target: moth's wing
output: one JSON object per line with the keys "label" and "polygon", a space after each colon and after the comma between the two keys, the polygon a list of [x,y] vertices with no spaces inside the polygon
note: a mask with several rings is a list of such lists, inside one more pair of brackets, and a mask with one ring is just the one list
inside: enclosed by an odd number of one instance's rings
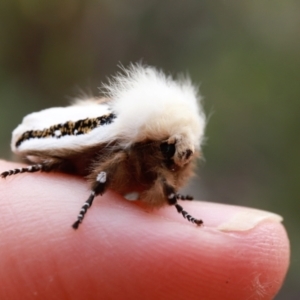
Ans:
{"label": "moth's wing", "polygon": [[107,143],[112,138],[111,129],[113,123],[116,118],[107,103],[97,103],[89,102],[85,105],[75,105],[67,107],[58,107],[47,109],[27,115],[22,122],[13,132],[11,146],[13,152],[22,156],[30,155],[32,153],[42,153],[44,156],[51,152],[53,157],[55,153],[74,152],[81,152],[85,149],[89,149],[98,145]]}

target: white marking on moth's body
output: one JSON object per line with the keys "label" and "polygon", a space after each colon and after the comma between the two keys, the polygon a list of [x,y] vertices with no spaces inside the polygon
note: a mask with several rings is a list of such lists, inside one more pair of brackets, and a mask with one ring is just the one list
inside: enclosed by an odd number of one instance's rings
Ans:
{"label": "white marking on moth's body", "polygon": [[54,133],[56,137],[57,136],[58,137],[62,135],[61,131],[60,130],[56,130]]}
{"label": "white marking on moth's body", "polygon": [[134,192],[130,193],[126,193],[128,194],[124,195],[124,198],[130,201],[135,201],[139,199],[140,194],[137,192]]}
{"label": "white marking on moth's body", "polygon": [[100,172],[97,177],[96,180],[97,182],[104,183],[106,182],[107,175],[106,172]]}

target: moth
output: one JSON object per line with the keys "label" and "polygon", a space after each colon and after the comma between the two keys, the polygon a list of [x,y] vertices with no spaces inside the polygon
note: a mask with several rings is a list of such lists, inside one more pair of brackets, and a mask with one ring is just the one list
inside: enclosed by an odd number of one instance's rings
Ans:
{"label": "moth", "polygon": [[50,108],[27,115],[19,126],[13,131],[11,146],[13,152],[28,162],[30,166],[6,171],[1,174],[2,178],[20,173],[56,171],[75,174],[85,177],[90,185],[91,192],[72,227],[77,229],[91,206],[95,197],[103,194],[108,188],[125,195],[134,192],[139,195],[138,199],[152,208],[158,208],[167,204],[174,205],[179,213],[190,222],[199,225],[203,223],[201,219],[195,219],[178,204],[177,200],[192,200],[191,196],[179,195],[178,191],[192,175],[197,158],[201,156],[201,145],[204,136],[205,122],[205,114],[201,105],[201,97],[189,78],[174,78],[153,67],[139,64],[131,64],[128,68],[121,67],[121,71],[109,79],[107,83],[101,85],[102,96],[76,100],[72,106]]}

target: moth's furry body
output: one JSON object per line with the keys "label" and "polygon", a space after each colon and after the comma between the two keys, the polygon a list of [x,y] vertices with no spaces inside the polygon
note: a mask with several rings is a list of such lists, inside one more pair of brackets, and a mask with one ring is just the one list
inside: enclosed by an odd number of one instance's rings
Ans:
{"label": "moth's furry body", "polygon": [[[203,222],[195,219],[185,212],[177,202],[178,196],[177,191],[192,175],[195,162],[201,151],[200,147],[205,125],[205,117],[199,102],[199,97],[196,90],[189,80],[176,81],[151,67],[145,67],[138,65],[133,65],[112,79],[108,85],[102,85],[106,92],[106,98],[92,98],[78,101],[72,106],[64,108],[54,108],[31,114],[25,117],[23,121],[13,132],[12,149],[15,153],[28,160],[33,166],[14,170],[1,173],[2,177],[24,172],[49,171],[55,170],[78,174],[87,178],[91,185],[91,195],[84,205],[73,227],[77,228],[81,222],[87,210],[91,205],[95,196],[103,193],[105,189],[110,188],[124,195],[131,192],[138,192],[141,200],[151,207],[160,207],[166,204],[175,205],[178,211],[190,221],[199,225]],[[184,200],[191,198],[179,196]]]}

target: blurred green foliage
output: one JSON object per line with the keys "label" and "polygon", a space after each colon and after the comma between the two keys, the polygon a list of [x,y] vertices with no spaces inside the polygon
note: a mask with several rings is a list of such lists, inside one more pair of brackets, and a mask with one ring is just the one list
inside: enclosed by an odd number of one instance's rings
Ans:
{"label": "blurred green foliage", "polygon": [[206,160],[200,171],[204,189],[198,193],[210,200],[234,204],[251,206],[276,212],[284,216],[286,226],[291,239],[292,249],[291,267],[284,287],[276,299],[300,299],[299,279],[300,269],[300,236],[298,232],[300,225],[300,141],[299,137],[300,125],[300,2],[292,0],[256,1],[162,0],[127,0],[123,1],[111,0],[53,0],[49,1],[33,0],[1,0],[0,5],[0,151],[2,157],[10,159],[9,145],[11,132],[26,114],[48,107],[68,104],[70,98],[77,95],[81,90],[98,94],[97,85],[115,71],[119,62],[125,65],[131,62],[141,61],[161,68],[172,73],[189,72],[194,82],[201,84],[201,92],[204,96],[206,111],[211,114],[207,130],[207,144],[204,149]]}

